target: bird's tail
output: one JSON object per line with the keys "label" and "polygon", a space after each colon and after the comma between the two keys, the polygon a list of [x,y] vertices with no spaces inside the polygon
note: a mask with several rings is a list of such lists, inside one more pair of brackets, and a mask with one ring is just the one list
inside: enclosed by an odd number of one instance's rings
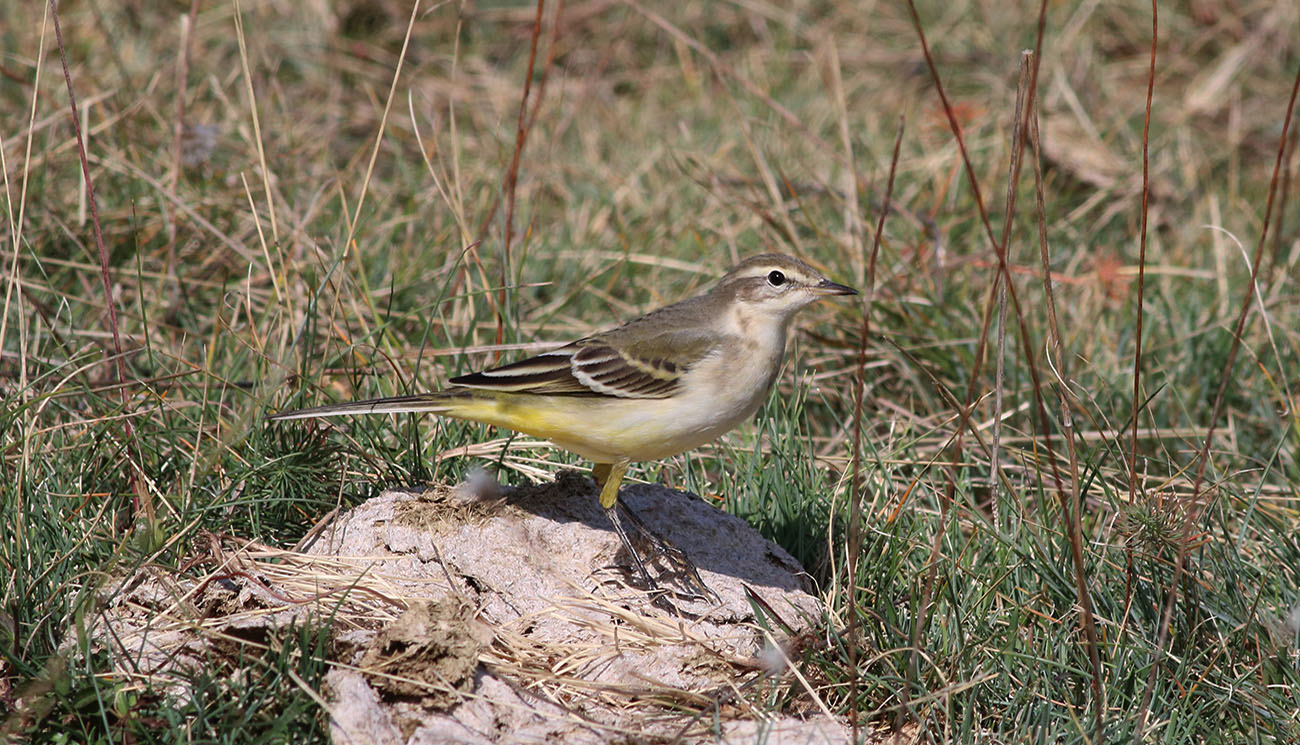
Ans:
{"label": "bird's tail", "polygon": [[424,394],[379,398],[360,401],[331,404],[308,408],[280,412],[266,417],[271,421],[365,414],[421,413],[426,412],[454,415],[472,396],[471,391],[443,391]]}

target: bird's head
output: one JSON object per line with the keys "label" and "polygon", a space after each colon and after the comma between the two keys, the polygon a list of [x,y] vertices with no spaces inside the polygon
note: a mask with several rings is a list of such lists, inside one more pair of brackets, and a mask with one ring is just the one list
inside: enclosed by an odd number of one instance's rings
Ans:
{"label": "bird's head", "polygon": [[731,299],[738,305],[737,310],[746,315],[763,315],[787,321],[800,309],[820,298],[832,295],[857,295],[857,290],[832,281],[802,260],[781,254],[764,254],[749,258],[738,264],[723,277],[713,291]]}

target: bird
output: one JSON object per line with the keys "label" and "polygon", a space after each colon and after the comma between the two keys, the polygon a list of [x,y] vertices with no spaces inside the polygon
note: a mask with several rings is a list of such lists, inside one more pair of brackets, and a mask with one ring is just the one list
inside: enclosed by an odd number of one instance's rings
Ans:
{"label": "bird", "polygon": [[[712,442],[754,415],[766,398],[784,363],[788,330],[797,312],[821,298],[859,294],[854,288],[832,281],[803,260],[771,252],[740,261],[708,291],[627,322],[520,361],[452,378],[449,388],[434,392],[330,404],[276,413],[267,418],[275,421],[363,414],[428,413],[497,426],[547,440],[592,462],[600,503],[647,591],[659,592],[620,515],[619,489],[630,463],[664,459]],[[624,504],[621,511],[654,551],[682,569],[690,586],[709,592],[684,553],[650,531]]]}

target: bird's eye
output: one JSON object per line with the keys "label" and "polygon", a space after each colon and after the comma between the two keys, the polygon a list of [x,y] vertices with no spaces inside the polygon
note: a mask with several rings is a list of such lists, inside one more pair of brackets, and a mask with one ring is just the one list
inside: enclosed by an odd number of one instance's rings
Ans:
{"label": "bird's eye", "polygon": [[781,271],[773,270],[767,276],[767,280],[769,284],[775,287],[778,287],[784,284],[787,280],[786,276]]}

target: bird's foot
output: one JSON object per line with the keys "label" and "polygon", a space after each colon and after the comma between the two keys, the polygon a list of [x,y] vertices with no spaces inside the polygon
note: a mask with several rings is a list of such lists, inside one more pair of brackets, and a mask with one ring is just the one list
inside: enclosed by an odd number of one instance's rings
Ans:
{"label": "bird's foot", "polygon": [[685,552],[649,529],[626,504],[616,503],[604,510],[631,559],[634,570],[646,590],[653,595],[655,604],[673,611],[669,597],[691,602],[720,602],[718,596],[705,585],[697,569]]}

